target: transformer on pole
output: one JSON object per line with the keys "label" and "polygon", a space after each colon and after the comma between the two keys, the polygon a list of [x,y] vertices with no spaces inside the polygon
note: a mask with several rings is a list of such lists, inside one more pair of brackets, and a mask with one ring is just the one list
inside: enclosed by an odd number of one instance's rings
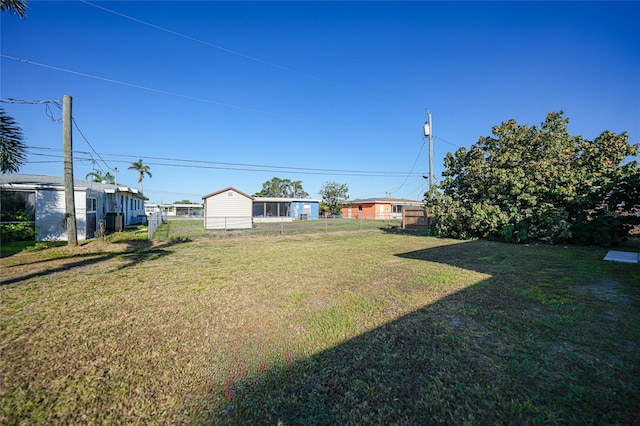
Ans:
{"label": "transformer on pole", "polygon": [[429,190],[431,190],[433,185],[433,133],[432,118],[431,114],[429,110],[427,110],[428,120],[424,125],[423,130],[424,137],[428,137],[429,141]]}

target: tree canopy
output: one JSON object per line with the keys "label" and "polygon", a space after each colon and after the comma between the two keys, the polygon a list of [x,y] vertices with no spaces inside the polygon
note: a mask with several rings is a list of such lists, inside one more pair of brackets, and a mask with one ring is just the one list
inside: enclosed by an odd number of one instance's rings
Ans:
{"label": "tree canopy", "polygon": [[324,204],[323,207],[327,211],[333,214],[338,214],[341,212],[342,202],[348,198],[348,188],[347,184],[343,184],[331,181],[324,183],[319,193],[320,193]]}
{"label": "tree canopy", "polygon": [[7,173],[17,173],[26,160],[25,151],[26,148],[23,141],[23,135],[22,130],[12,117],[8,115],[2,107],[0,107],[0,172],[4,174]]}
{"label": "tree canopy", "polygon": [[309,196],[307,192],[303,190],[302,183],[301,181],[292,181],[289,179],[281,179],[277,177],[273,177],[272,179],[263,183],[261,191],[257,192],[252,196],[257,197],[269,197],[292,198],[305,198]]}
{"label": "tree canopy", "polygon": [[432,227],[436,235],[464,238],[481,237],[496,238],[511,242],[535,240],[551,243],[566,242],[595,243],[605,245],[615,244],[627,231],[635,216],[624,215],[625,211],[640,203],[638,192],[639,169],[636,161],[626,162],[628,157],[638,155],[638,144],[630,144],[626,133],[616,134],[606,130],[592,141],[570,135],[567,129],[568,119],[563,117],[563,112],[548,113],[545,121],[539,127],[517,124],[513,119],[491,129],[493,136],[483,137],[468,150],[461,148],[453,154],[446,154],[444,179],[439,188],[426,194],[425,201],[431,213],[435,215]]}

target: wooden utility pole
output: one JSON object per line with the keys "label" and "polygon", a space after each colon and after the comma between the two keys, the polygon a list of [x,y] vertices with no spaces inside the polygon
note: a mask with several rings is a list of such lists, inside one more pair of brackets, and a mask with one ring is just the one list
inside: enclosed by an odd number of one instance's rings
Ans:
{"label": "wooden utility pole", "polygon": [[430,130],[429,135],[429,190],[431,190],[433,186],[434,175],[433,172],[433,131],[432,116],[430,111],[428,109],[427,114],[428,112],[429,130]]}
{"label": "wooden utility pole", "polygon": [[67,228],[68,242],[68,246],[78,246],[74,193],[73,162],[72,153],[72,98],[68,95],[64,95],[63,100],[62,117],[63,139],[63,155],[65,198],[65,215]]}

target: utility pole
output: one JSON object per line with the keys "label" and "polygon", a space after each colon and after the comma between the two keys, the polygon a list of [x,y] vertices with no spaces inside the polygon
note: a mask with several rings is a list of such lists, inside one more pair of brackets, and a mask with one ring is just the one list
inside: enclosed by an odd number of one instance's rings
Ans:
{"label": "utility pole", "polygon": [[63,100],[62,117],[63,139],[63,156],[64,176],[65,198],[65,215],[67,228],[68,242],[68,246],[78,246],[75,208],[74,191],[73,164],[72,151],[72,98],[68,95],[64,95]]}
{"label": "utility pole", "polygon": [[429,110],[427,110],[428,120],[424,125],[424,136],[429,138],[429,190],[431,190],[433,185],[433,135],[432,116]]}

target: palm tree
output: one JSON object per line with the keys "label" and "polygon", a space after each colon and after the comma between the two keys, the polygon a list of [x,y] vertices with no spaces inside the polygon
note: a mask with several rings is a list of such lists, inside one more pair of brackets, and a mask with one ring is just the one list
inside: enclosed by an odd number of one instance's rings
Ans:
{"label": "palm tree", "polygon": [[20,167],[25,163],[26,159],[24,152],[26,148],[23,142],[23,137],[22,130],[14,120],[0,106],[0,172],[4,174],[7,173],[14,173],[18,172]]}
{"label": "palm tree", "polygon": [[140,173],[139,174],[138,182],[140,186],[140,192],[143,192],[143,187],[142,182],[144,178],[145,172],[151,179],[152,175],[150,172],[150,167],[146,165],[143,165],[142,160],[143,159],[139,159],[139,161],[134,162],[127,168],[131,170],[136,170]]}
{"label": "palm tree", "polygon": [[115,177],[108,172],[104,173],[104,175],[101,171],[95,170],[85,175],[86,180],[91,178],[93,182],[104,182],[112,184],[116,183],[115,182]]}
{"label": "palm tree", "polygon": [[0,11],[5,12],[5,11],[19,15],[22,19],[26,17],[27,1],[25,0],[0,0]]}

